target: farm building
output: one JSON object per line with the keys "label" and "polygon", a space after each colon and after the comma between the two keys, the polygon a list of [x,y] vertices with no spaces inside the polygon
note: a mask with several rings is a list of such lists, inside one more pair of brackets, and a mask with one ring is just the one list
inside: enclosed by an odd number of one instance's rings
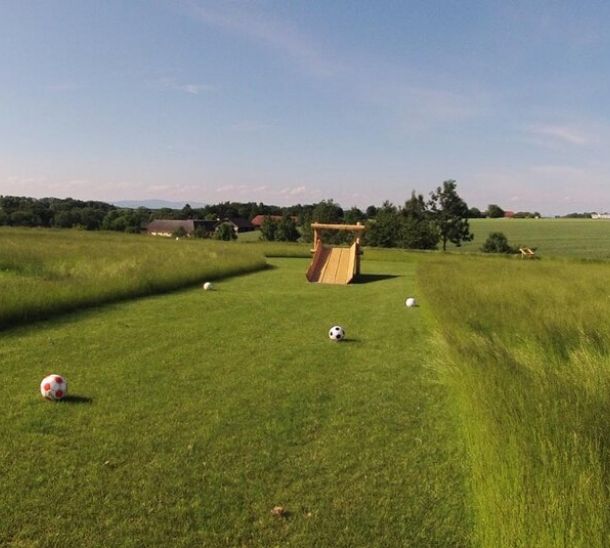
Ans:
{"label": "farm building", "polygon": [[157,219],[148,224],[146,230],[149,235],[158,236],[170,237],[181,228],[185,231],[188,236],[192,236],[195,231],[202,228],[204,232],[212,233],[215,229],[217,225],[217,221],[196,220],[173,220]]}
{"label": "farm building", "polygon": [[251,223],[255,228],[260,229],[265,219],[269,219],[273,221],[279,221],[283,220],[281,215],[256,215],[251,221]]}
{"label": "farm building", "polygon": [[592,219],[610,219],[610,213],[606,212],[604,213],[592,213],[591,216]]}
{"label": "farm building", "polygon": [[224,218],[216,224],[226,223],[231,225],[236,233],[248,232],[255,230],[254,226],[251,222],[246,219],[237,217],[233,217],[229,218]]}

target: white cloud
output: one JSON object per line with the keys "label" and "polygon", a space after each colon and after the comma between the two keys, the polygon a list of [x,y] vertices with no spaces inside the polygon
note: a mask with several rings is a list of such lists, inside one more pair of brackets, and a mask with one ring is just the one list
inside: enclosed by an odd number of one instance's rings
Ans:
{"label": "white cloud", "polygon": [[222,3],[204,4],[193,2],[188,2],[189,11],[192,16],[203,23],[229,31],[266,46],[288,57],[303,69],[317,76],[327,76],[333,74],[338,68],[320,48],[314,41],[304,35],[292,24],[268,13],[252,8],[253,4],[247,3]]}
{"label": "white cloud", "polygon": [[541,175],[564,178],[582,178],[586,176],[587,171],[582,168],[572,166],[560,165],[536,165],[529,168],[530,172]]}
{"label": "white cloud", "polygon": [[295,196],[302,195],[307,193],[307,189],[306,186],[299,186],[297,187],[286,187],[280,190],[278,194],[283,195]]}
{"label": "white cloud", "polygon": [[181,92],[192,95],[198,95],[209,92],[213,92],[218,90],[217,86],[205,83],[184,83],[178,82],[173,78],[166,77],[158,80],[154,85],[166,89]]}
{"label": "white cloud", "polygon": [[562,143],[581,146],[590,143],[591,139],[587,136],[583,134],[581,130],[569,126],[561,125],[532,125],[527,128],[527,132],[534,137],[542,138],[541,144],[543,144],[550,141],[550,144]]}
{"label": "white cloud", "polygon": [[[440,122],[457,121],[480,115],[489,110],[489,96],[479,87],[455,92],[454,82],[439,84],[437,72],[424,73],[407,70],[402,65],[392,66],[384,58],[356,57],[341,56],[313,36],[297,29],[295,24],[264,11],[259,3],[213,3],[191,0],[187,5],[190,16],[208,26],[212,26],[255,42],[267,47],[279,56],[288,57],[292,66],[296,66],[305,74],[326,82],[331,79],[341,86],[345,95],[382,109],[386,112],[392,123],[409,130],[425,128]],[[245,131],[251,130],[244,123]]]}
{"label": "white cloud", "polygon": [[197,95],[203,92],[211,91],[215,91],[217,87],[207,84],[194,84],[190,83],[192,84],[176,85],[175,88],[176,89],[190,94]]}

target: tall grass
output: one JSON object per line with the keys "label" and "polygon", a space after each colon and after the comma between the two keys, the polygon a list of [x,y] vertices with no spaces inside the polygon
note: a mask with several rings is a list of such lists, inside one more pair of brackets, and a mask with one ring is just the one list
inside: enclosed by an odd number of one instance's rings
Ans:
{"label": "tall grass", "polygon": [[471,497],[475,519],[475,539],[482,546],[610,546],[610,288],[610,265],[557,262],[527,262],[496,259],[446,257],[422,262],[417,277],[437,320],[435,367],[452,395],[469,456]]}
{"label": "tall grass", "polygon": [[1,229],[0,234],[0,326],[5,327],[17,323],[50,316],[57,313],[125,298],[162,292],[206,280],[210,280],[264,268],[266,263],[259,249],[210,241],[167,240],[137,235],[27,229]]}

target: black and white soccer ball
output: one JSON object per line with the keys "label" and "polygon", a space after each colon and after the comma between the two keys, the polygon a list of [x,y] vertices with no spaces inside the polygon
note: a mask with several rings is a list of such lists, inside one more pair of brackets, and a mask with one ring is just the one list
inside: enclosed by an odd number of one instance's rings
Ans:
{"label": "black and white soccer ball", "polygon": [[345,333],[344,329],[340,326],[337,325],[330,328],[329,333],[329,337],[331,340],[339,342],[345,338]]}

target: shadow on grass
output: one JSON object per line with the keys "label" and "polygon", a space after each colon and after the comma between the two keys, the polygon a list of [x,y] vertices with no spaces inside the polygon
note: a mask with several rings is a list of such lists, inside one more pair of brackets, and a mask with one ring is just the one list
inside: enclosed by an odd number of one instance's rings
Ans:
{"label": "shadow on grass", "polygon": [[361,274],[352,282],[355,284],[362,284],[376,282],[401,277],[397,275],[385,274]]}
{"label": "shadow on grass", "polygon": [[67,395],[60,401],[70,404],[91,404],[93,401],[93,399],[89,397],[76,395]]}

